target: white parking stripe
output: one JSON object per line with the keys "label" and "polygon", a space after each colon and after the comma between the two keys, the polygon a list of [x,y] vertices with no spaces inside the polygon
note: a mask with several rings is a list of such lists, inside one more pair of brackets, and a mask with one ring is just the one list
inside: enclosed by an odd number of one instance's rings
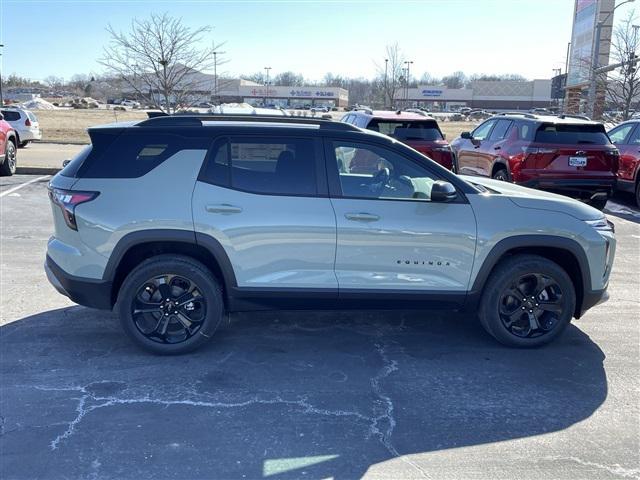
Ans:
{"label": "white parking stripe", "polygon": [[0,197],[3,197],[20,189],[26,186],[37,182],[46,179],[50,178],[50,175],[48,175],[44,176],[38,177],[27,182],[17,185],[17,186],[5,191],[0,193]]}

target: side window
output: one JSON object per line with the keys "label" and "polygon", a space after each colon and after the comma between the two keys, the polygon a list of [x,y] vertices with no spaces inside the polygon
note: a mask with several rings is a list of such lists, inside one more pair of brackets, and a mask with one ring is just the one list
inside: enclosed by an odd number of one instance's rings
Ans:
{"label": "side window", "polygon": [[534,129],[532,124],[527,122],[517,122],[518,136],[519,140],[526,140],[531,141],[533,138],[533,133]]}
{"label": "side window", "polygon": [[344,197],[368,199],[403,199],[421,201],[429,201],[433,182],[438,179],[427,170],[405,157],[386,148],[372,145],[337,141],[332,141],[332,150],[335,155],[340,186]]}
{"label": "side window", "polygon": [[108,145],[100,155],[91,156],[91,160],[82,167],[82,177],[89,178],[135,178],[143,176],[176,154],[185,150],[202,150],[203,158],[211,141],[205,138],[190,138],[169,134],[130,132],[124,132]]}
{"label": "side window", "polygon": [[[635,125],[636,124],[630,123],[628,124],[622,125],[613,129],[609,134],[610,139],[612,143],[617,144],[623,144],[626,138]],[[634,138],[638,136],[634,134]]]}
{"label": "side window", "polygon": [[513,121],[507,120],[498,120],[490,135],[489,140],[493,141],[497,141],[502,140],[506,137]]}
{"label": "side window", "polygon": [[633,145],[639,145],[640,143],[640,128],[636,127],[635,131],[631,134],[631,136],[628,141],[628,144]]}
{"label": "side window", "polygon": [[206,168],[200,178],[208,182],[252,193],[286,195],[317,195],[316,171],[317,167],[316,149],[317,141],[307,138],[281,138],[271,137],[234,137],[217,141],[212,151]]}
{"label": "side window", "polygon": [[347,114],[343,119],[342,121],[346,123],[347,123],[351,124],[353,119],[354,115],[350,114]]}
{"label": "side window", "polygon": [[472,133],[473,138],[477,140],[483,140],[487,138],[491,129],[496,122],[495,120],[490,120],[485,122],[476,128]]}
{"label": "side window", "polygon": [[2,110],[1,112],[4,117],[4,120],[8,121],[16,121],[20,120],[21,116],[19,112],[10,110]]}

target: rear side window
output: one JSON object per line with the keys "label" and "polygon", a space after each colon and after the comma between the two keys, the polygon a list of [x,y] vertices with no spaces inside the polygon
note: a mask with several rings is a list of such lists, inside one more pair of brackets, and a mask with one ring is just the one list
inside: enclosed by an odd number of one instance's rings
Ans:
{"label": "rear side window", "polygon": [[208,138],[188,138],[172,134],[158,133],[124,132],[106,147],[100,155],[93,156],[81,173],[82,178],[135,178],[143,176],[161,164],[167,159],[184,150],[206,150],[211,142]]}
{"label": "rear side window", "polygon": [[299,195],[311,196],[317,194],[317,158],[318,144],[314,139],[265,137],[233,137],[216,142],[201,179],[210,183],[226,186],[239,190],[260,194]]}
{"label": "rear side window", "polygon": [[78,171],[86,159],[91,153],[93,149],[93,145],[87,145],[77,154],[73,157],[70,161],[60,172],[61,175],[67,177],[76,177]]}
{"label": "rear side window", "polygon": [[610,142],[603,125],[573,124],[542,124],[538,129],[535,136],[535,142],[541,143],[564,144],[610,144]]}
{"label": "rear side window", "polygon": [[10,110],[2,110],[2,116],[3,114],[5,120],[8,121],[15,121],[19,120],[21,116],[19,112]]}
{"label": "rear side window", "polygon": [[27,115],[32,122],[38,122],[36,115],[29,111],[28,113],[27,111]]}
{"label": "rear side window", "polygon": [[443,140],[442,135],[435,122],[431,121],[397,121],[375,120],[370,121],[368,128],[400,140],[423,140],[428,141]]}
{"label": "rear side window", "polygon": [[496,124],[490,135],[489,140],[494,141],[498,141],[503,139],[506,137],[510,127],[513,121],[507,120],[499,120]]}

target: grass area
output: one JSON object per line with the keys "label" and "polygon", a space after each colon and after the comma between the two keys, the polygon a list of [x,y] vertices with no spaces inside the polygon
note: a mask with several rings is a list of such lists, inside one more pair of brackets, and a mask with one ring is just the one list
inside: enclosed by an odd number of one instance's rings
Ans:
{"label": "grass area", "polygon": [[[89,138],[86,131],[89,127],[102,124],[117,122],[142,120],[147,118],[146,112],[140,111],[89,110],[66,109],[62,110],[38,110],[34,112],[37,116],[43,133],[43,141],[67,143],[89,143]],[[461,132],[472,130],[478,122],[457,122],[439,121],[440,126],[449,142],[459,136]],[[338,120],[345,114],[342,112],[332,112],[333,119]]]}
{"label": "grass area", "polygon": [[67,109],[61,109],[59,110],[38,110],[34,111],[38,118],[43,134],[42,141],[70,143],[89,143],[89,137],[86,131],[88,127],[103,124],[116,122],[140,120],[147,118],[146,112],[139,111],[89,110]]}

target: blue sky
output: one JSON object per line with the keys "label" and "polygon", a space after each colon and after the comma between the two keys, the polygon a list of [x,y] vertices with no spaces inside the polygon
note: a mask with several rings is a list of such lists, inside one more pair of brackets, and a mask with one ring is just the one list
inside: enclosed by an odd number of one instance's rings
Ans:
{"label": "blue sky", "polygon": [[[413,60],[412,74],[419,77],[425,70],[438,77],[460,69],[466,73],[519,73],[528,78],[549,78],[554,68],[564,68],[567,43],[570,39],[574,0],[509,0],[335,1],[206,1],[152,0],[148,1],[92,0],[80,1],[0,0],[0,42],[5,44],[2,58],[2,75],[13,73],[38,79],[53,75],[69,78],[75,73],[102,72],[97,62],[109,37],[105,29],[108,23],[125,31],[134,17],[144,17],[155,11],[181,17],[184,23],[194,27],[210,25],[213,29],[208,40],[226,41],[225,48],[229,61],[222,69],[231,74],[251,73],[272,66],[272,75],[287,70],[299,72],[311,79],[321,79],[325,72],[354,76],[374,77],[376,71],[375,62],[383,63],[385,45],[397,42],[407,58]],[[626,5],[616,11],[616,20],[623,18],[630,9]]]}

